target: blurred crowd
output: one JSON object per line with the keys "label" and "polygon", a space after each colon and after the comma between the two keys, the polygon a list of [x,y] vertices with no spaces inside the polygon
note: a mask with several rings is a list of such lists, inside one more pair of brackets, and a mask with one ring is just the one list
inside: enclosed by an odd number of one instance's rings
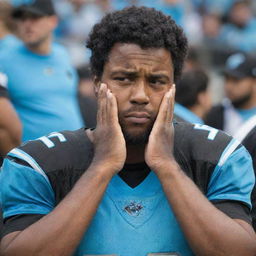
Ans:
{"label": "blurred crowd", "polygon": [[[252,59],[256,54],[256,5],[255,1],[245,0],[217,0],[213,1],[207,0],[110,0],[53,0],[58,18],[58,25],[54,31],[54,41],[60,43],[66,47],[70,56],[73,66],[77,69],[80,80],[79,95],[79,100],[80,106],[86,106],[95,109],[96,105],[93,90],[91,86],[92,82],[88,65],[90,56],[90,52],[85,46],[88,36],[93,25],[99,21],[106,13],[132,5],[142,5],[158,9],[169,15],[184,29],[185,33],[188,38],[190,47],[190,52],[184,67],[184,72],[203,71],[207,77],[207,91],[209,91],[209,96],[202,101],[207,101],[205,113],[199,118],[208,120],[206,114],[213,104],[224,104],[223,101],[233,101],[229,97],[231,88],[227,89],[227,80],[234,79],[238,77],[227,77],[222,71],[227,68],[228,59],[234,55],[241,54],[246,59],[249,55]],[[87,115],[82,113],[87,124],[91,125],[95,125],[95,111]],[[31,0],[8,0],[14,7],[31,2]],[[237,95],[245,93],[238,90],[236,85]],[[236,63],[241,64],[241,61],[233,61],[233,67]],[[190,76],[189,81],[187,86],[191,85]],[[249,108],[254,108],[254,102]],[[83,113],[86,107],[81,107]],[[240,104],[238,108],[244,108]],[[194,82],[198,82],[197,78]]]}
{"label": "blurred crowd", "polygon": [[[0,143],[0,162],[8,151],[23,142],[38,138],[44,142],[49,148],[55,146],[49,138],[64,140],[56,131],[78,129],[84,125],[88,127],[95,127],[96,121],[97,105],[89,66],[90,52],[86,47],[86,42],[92,28],[106,13],[133,5],[142,5],[160,10],[174,19],[184,30],[189,42],[189,53],[185,63],[182,77],[177,87],[175,110],[175,118],[182,121],[200,124],[205,130],[209,129],[204,124],[220,129],[236,137],[242,141],[252,128],[256,126],[256,1],[242,0],[110,0],[53,0],[53,6],[51,0],[0,0]],[[19,6],[30,3],[36,3],[36,9],[18,10]],[[254,158],[254,167],[256,167],[256,161],[253,144],[253,150],[248,149]],[[53,132],[48,138],[43,136]],[[41,5],[47,2],[47,7]],[[252,136],[256,136],[256,129]],[[12,8],[16,9],[15,14]]]}
{"label": "blurred crowd", "polygon": [[[203,62],[217,69],[223,63],[223,59],[232,52],[241,51],[252,53],[256,50],[256,18],[255,20],[256,6],[255,1],[242,0],[217,0],[213,1],[207,0],[124,0],[56,0],[54,1],[59,20],[59,25],[55,32],[56,40],[67,46],[72,57],[74,65],[77,66],[88,62],[90,53],[86,51],[84,45],[92,26],[98,21],[107,13],[113,10],[120,9],[126,6],[135,5],[142,5],[156,8],[173,17],[178,24],[183,27],[188,38],[191,46],[197,50]],[[28,2],[31,0],[10,0],[15,5]]]}

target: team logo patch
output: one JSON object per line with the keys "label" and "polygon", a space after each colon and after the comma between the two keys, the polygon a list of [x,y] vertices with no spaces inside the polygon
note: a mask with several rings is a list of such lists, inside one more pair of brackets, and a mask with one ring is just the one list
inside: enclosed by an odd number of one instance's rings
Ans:
{"label": "team logo patch", "polygon": [[132,216],[133,216],[137,217],[140,213],[143,208],[143,207],[142,203],[138,203],[138,205],[136,202],[132,202],[124,208],[125,211]]}
{"label": "team logo patch", "polygon": [[149,220],[157,209],[159,205],[163,198],[158,196],[154,197],[137,200],[136,199],[124,200],[113,200],[113,201],[117,208],[119,213],[123,218],[126,222],[135,228],[137,228],[141,226]]}

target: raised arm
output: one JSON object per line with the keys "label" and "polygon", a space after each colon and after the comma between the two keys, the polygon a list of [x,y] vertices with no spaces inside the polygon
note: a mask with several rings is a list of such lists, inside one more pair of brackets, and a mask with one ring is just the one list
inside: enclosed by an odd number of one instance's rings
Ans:
{"label": "raised arm", "polygon": [[[214,256],[218,255],[233,256],[239,255],[256,256],[256,243],[254,231],[250,225],[244,221],[239,219],[233,219],[228,216],[216,208],[202,193],[195,184],[181,169],[175,160],[173,156],[172,146],[173,142],[173,128],[170,124],[172,119],[172,115],[174,96],[174,90],[166,94],[162,102],[157,119],[151,133],[147,149],[145,155],[147,164],[155,171],[162,184],[163,189],[179,223],[195,255],[200,256]],[[244,164],[247,170],[243,170],[240,184],[243,184],[242,180],[246,178],[243,174],[248,175],[252,180],[249,186],[239,188],[244,189],[249,193],[253,185],[253,173],[250,161],[249,164]],[[245,163],[249,160],[245,158],[243,160]],[[239,190],[238,186],[233,188]]]}
{"label": "raised arm", "polygon": [[125,142],[118,122],[116,98],[110,92],[104,84],[99,91],[99,99],[98,122],[96,130],[91,134],[94,145],[95,154],[91,164],[67,196],[48,214],[21,232],[13,232],[3,238],[1,244],[1,255],[6,256],[16,255],[23,256],[46,256],[69,256],[73,254],[80,241],[87,229],[95,213],[108,184],[114,174],[122,168],[126,157],[126,151]]}

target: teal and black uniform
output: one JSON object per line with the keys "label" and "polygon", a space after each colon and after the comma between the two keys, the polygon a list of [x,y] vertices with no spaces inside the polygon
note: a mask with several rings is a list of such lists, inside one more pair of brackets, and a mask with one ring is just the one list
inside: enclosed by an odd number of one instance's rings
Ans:
{"label": "teal and black uniform", "polygon": [[180,104],[176,102],[174,108],[174,113],[177,120],[186,122],[193,123],[204,124],[204,121],[199,117],[187,108]]}
{"label": "teal and black uniform", "polygon": [[[154,253],[171,253],[167,255],[178,255],[187,256],[194,255],[168,202],[157,177],[144,162],[132,165],[125,165],[122,171],[113,177],[108,186],[96,213],[88,229],[85,233],[74,255],[76,256],[95,255],[144,256]],[[86,171],[93,157],[93,145],[86,135],[84,128],[76,131],[68,131],[53,133],[46,137],[26,143],[20,147],[12,150],[4,161],[0,182],[3,212],[5,221],[3,235],[16,231],[24,229],[52,211],[61,200],[67,195],[81,175]],[[184,123],[175,123],[174,155],[181,168],[195,183],[206,197],[219,209],[231,218],[242,219],[250,223],[250,195],[254,182],[254,175],[250,155],[238,141],[222,132],[204,125]]]}
{"label": "teal and black uniform", "polygon": [[53,44],[51,53],[48,55],[40,55],[33,53],[22,44],[19,44],[15,47],[11,47],[5,52],[0,54],[0,71],[6,74],[8,78],[8,83],[7,87],[10,99],[15,109],[18,114],[23,126],[23,132],[22,141],[32,140],[54,131],[65,130],[75,130],[80,128],[84,125],[81,116],[77,100],[77,86],[78,84],[76,72],[71,65],[67,52],[63,47],[57,44]]}

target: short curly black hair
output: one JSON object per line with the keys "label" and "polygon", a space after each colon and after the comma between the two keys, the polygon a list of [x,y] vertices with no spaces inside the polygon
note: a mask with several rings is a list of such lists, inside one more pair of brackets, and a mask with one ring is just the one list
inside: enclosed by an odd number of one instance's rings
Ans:
{"label": "short curly black hair", "polygon": [[116,11],[108,14],[101,20],[101,22],[95,25],[89,37],[87,44],[87,48],[91,49],[92,53],[90,61],[91,65],[92,74],[100,78],[101,78],[103,72],[104,66],[107,61],[110,52],[115,43],[131,43],[139,45],[142,48],[165,48],[170,52],[172,59],[174,70],[174,80],[176,83],[181,74],[183,65],[187,52],[187,40],[181,28],[172,20],[170,16],[166,16],[162,12],[158,11],[153,8],[141,7],[131,6],[133,7],[126,8],[120,11]]}

